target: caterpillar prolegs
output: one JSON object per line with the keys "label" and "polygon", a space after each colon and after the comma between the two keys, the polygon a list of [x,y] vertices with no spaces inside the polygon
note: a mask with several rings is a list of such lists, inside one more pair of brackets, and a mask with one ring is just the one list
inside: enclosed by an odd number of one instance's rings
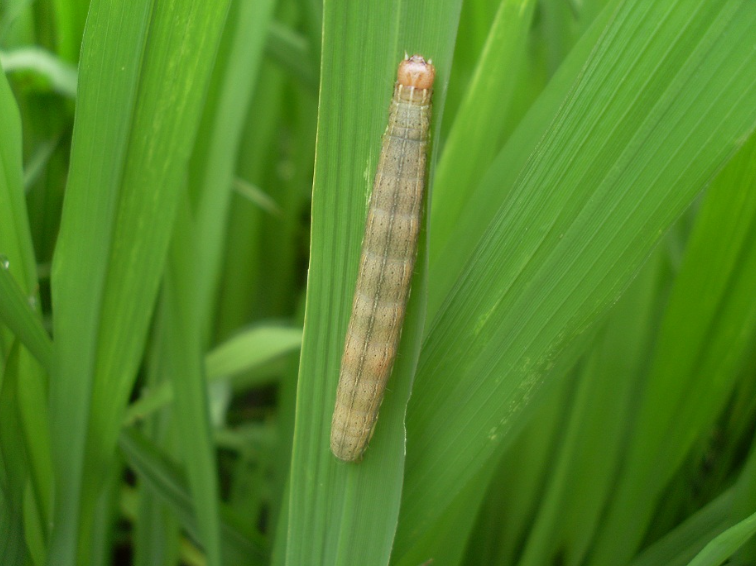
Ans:
{"label": "caterpillar prolegs", "polygon": [[338,459],[353,462],[360,461],[373,433],[386,384],[392,370],[401,333],[416,255],[421,219],[431,112],[431,100],[435,71],[431,61],[415,55],[400,62],[389,112],[388,126],[384,135],[369,206],[351,315],[346,336],[331,432],[331,450]]}

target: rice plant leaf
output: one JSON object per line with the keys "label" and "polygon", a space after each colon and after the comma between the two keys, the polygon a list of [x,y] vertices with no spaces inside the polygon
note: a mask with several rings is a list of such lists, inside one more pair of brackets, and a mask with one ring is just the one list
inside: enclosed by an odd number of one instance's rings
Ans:
{"label": "rice plant leaf", "polygon": [[77,72],[76,67],[41,48],[33,47],[0,52],[0,62],[7,72],[33,72],[48,81],[52,90],[62,95],[72,99],[76,97],[77,79]]}
{"label": "rice plant leaf", "polygon": [[[397,362],[384,400],[377,429],[364,461],[359,465],[339,463],[329,451],[329,437],[341,356],[357,271],[360,244],[364,227],[366,208],[388,112],[397,66],[406,52],[431,58],[436,66],[433,131],[438,131],[460,7],[457,0],[404,2],[398,1],[353,4],[325,3],[324,32],[312,220],[311,260],[309,272],[303,346],[297,394],[296,418],[289,495],[286,561],[292,564],[385,564],[391,551],[402,483],[404,452],[403,418],[422,328],[424,288],[424,252],[420,256]],[[359,45],[360,49],[344,49],[343,45]]]}
{"label": "rice plant leaf", "polygon": [[214,307],[228,215],[233,189],[234,171],[248,108],[257,83],[265,42],[274,6],[273,0],[245,0],[232,2],[218,54],[199,132],[193,154],[189,179],[189,190],[196,200],[197,246],[197,262],[204,267],[197,271],[199,292],[198,296],[204,335],[209,334],[208,327]]}
{"label": "rice plant leaf", "polygon": [[528,35],[536,2],[532,0],[502,0],[490,29],[485,46],[477,64],[473,77],[457,112],[436,171],[432,217],[434,237],[430,247],[431,263],[435,262],[445,240],[450,234],[469,196],[497,153],[500,146],[502,133],[507,121],[519,67],[527,46]]}
{"label": "rice plant leaf", "polygon": [[722,564],[736,551],[756,533],[756,512],[742,521],[731,527],[711,541],[687,566],[718,566]]}
{"label": "rice plant leaf", "polygon": [[234,181],[234,189],[237,193],[256,205],[261,209],[273,215],[280,216],[282,211],[274,199],[257,186],[237,177]]}
{"label": "rice plant leaf", "polygon": [[134,522],[133,547],[134,551],[133,566],[149,566],[175,564],[179,561],[179,540],[181,527],[175,515],[166,504],[152,495],[154,490],[142,481],[139,486],[139,504]]}
{"label": "rice plant leaf", "polygon": [[33,310],[29,301],[35,298],[25,296],[18,284],[8,269],[0,265],[0,321],[10,329],[29,350],[43,367],[50,368],[52,355],[52,341],[43,326],[38,316]]}
{"label": "rice plant leaf", "polygon": [[[50,449],[50,438],[47,405],[47,378],[43,366],[49,368],[52,350],[48,335],[42,327],[40,317],[33,307],[39,305],[37,270],[22,181],[22,144],[19,112],[4,73],[0,72],[0,121],[4,125],[0,130],[0,257],[0,287],[1,317],[27,348],[19,348],[11,373],[17,381],[14,400],[23,437],[29,475],[30,485],[26,517],[26,541],[36,558],[43,556],[46,549],[46,533],[51,514],[53,477]],[[6,339],[11,344],[15,342],[6,328],[0,326],[0,352]],[[35,362],[33,355],[40,357],[40,363]]]}
{"label": "rice plant leaf", "polygon": [[53,442],[57,488],[51,564],[70,565],[84,561],[91,524],[93,505],[114,452],[124,410],[136,374],[163,267],[176,207],[228,3],[190,0],[115,2],[96,0],[91,3],[83,45],[69,179],[52,273],[55,343],[51,396]]}
{"label": "rice plant leaf", "polygon": [[[149,20],[151,2],[132,3],[130,9],[118,3],[98,3],[92,2],[80,67],[79,94],[68,185],[51,279],[55,312],[54,327],[56,337],[54,378],[51,390],[51,416],[56,465],[56,556],[59,564],[75,564],[78,530],[86,527],[81,521],[85,445],[87,436],[101,303],[103,299],[111,234],[133,116],[143,48]],[[116,35],[107,36],[112,21],[120,21]],[[90,196],[89,185],[100,188]]]}
{"label": "rice plant leaf", "polygon": [[208,377],[211,379],[231,376],[252,369],[297,349],[301,346],[302,338],[302,333],[301,329],[270,325],[253,327],[232,337],[209,352],[206,358]]}
{"label": "rice plant leaf", "polygon": [[[254,370],[288,353],[296,350],[301,346],[302,334],[300,329],[277,326],[257,326],[232,337],[209,352],[205,357],[206,372],[208,381],[230,378],[241,373]],[[164,381],[154,388],[144,392],[143,396],[129,406],[124,421],[124,425],[130,425],[170,403],[174,399],[173,384],[169,381]]]}
{"label": "rice plant leaf", "polygon": [[[559,80],[543,94],[552,111],[544,137],[538,141],[511,188],[501,184],[503,165],[511,165],[509,144],[498,157],[482,182],[482,192],[508,195],[476,242],[459,276],[442,299],[425,337],[407,418],[408,440],[405,488],[395,553],[399,558],[488,460],[498,453],[549,369],[556,363],[578,336],[596,324],[623,292],[663,234],[756,126],[756,53],[752,48],[752,27],[756,22],[756,4],[739,0],[714,3],[696,0],[650,3],[629,0],[612,3],[597,21],[599,33],[594,45],[579,44],[576,52],[587,57],[566,60],[575,78],[570,84]],[[457,240],[481,232],[461,220],[455,231]],[[519,129],[539,128],[544,122],[526,116]],[[595,28],[585,37],[596,38]]]}
{"label": "rice plant leaf", "polygon": [[632,562],[630,566],[656,566],[660,564],[667,566],[684,566],[700,552],[706,544],[724,531],[732,524],[728,519],[728,515],[733,503],[735,493],[733,489],[728,489],[711,502],[684,521],[675,529],[646,549]]}
{"label": "rice plant leaf", "polygon": [[0,131],[0,266],[10,270],[24,293],[36,296],[37,279],[35,258],[32,243],[23,188],[22,153],[21,123],[18,108],[4,72],[0,66],[0,120],[2,124]]}
{"label": "rice plant leaf", "polygon": [[[460,492],[452,503],[422,539],[416,541],[410,552],[404,555],[400,561],[394,562],[398,566],[415,566],[428,563],[429,556],[433,556],[432,563],[440,566],[462,564],[466,549],[475,545],[475,561],[492,565],[495,562],[481,562],[485,550],[476,545],[481,535],[480,526],[476,519],[479,515],[482,502],[487,492],[478,488],[477,481],[488,486],[498,467],[496,461],[492,461],[487,468],[482,469],[478,476],[464,490]],[[489,535],[501,543],[501,524],[493,521],[489,528],[493,532]]]}
{"label": "rice plant leaf", "polygon": [[[510,193],[522,172],[553,125],[554,117],[563,103],[565,96],[577,81],[585,63],[611,19],[613,11],[609,9],[603,11],[570,53],[566,60],[534,102],[527,107],[527,113],[521,120],[525,125],[520,124],[510,136],[503,149],[482,175],[477,185],[468,189],[469,193],[461,210],[449,211],[458,221],[447,227],[453,232],[435,235],[430,267],[433,284],[429,289],[428,303],[429,319],[433,318],[462,272],[471,255],[498,213],[503,203],[511,197]],[[485,154],[490,150],[476,145],[469,146],[471,152]],[[495,98],[496,93],[488,93]],[[611,2],[615,6],[618,0]]]}
{"label": "rice plant leaf", "polygon": [[[135,496],[139,498],[131,508],[135,517],[134,532],[132,540],[135,566],[151,566],[155,564],[169,565],[178,562],[183,538],[182,528],[175,513],[159,498],[153,497],[153,490],[146,481],[140,481]],[[166,315],[163,301],[161,303],[162,308],[158,308],[153,326],[152,347],[146,361],[144,380],[144,389],[151,390],[166,383],[171,384],[172,380],[168,370],[169,344],[164,330]],[[143,421],[138,429],[165,458],[177,459],[182,450],[179,440],[179,431],[176,425],[175,411],[159,411]],[[124,424],[126,430],[130,425]]]}
{"label": "rice plant leaf", "polygon": [[30,158],[25,165],[24,172],[24,189],[28,192],[32,186],[40,177],[50,162],[53,155],[58,148],[61,141],[59,135],[42,143]]}
{"label": "rice plant leaf", "polygon": [[0,121],[4,125],[0,130],[0,318],[37,358],[43,366],[49,368],[52,344],[32,306],[37,300],[37,281],[36,266],[22,180],[21,127],[19,112],[5,75],[0,67]]}
{"label": "rice plant leaf", "polygon": [[[753,480],[756,470],[756,439],[752,439],[749,455],[739,474],[738,478],[733,487],[733,503],[729,511],[729,522],[726,526],[730,526],[746,518],[756,506],[756,485]],[[733,558],[733,564],[747,564],[754,561],[756,554],[756,542],[753,538],[743,545]]]}
{"label": "rice plant leaf", "polygon": [[175,416],[179,442],[182,449],[193,500],[193,506],[208,564],[218,566],[224,564],[221,554],[220,534],[218,473],[210,423],[210,413],[202,353],[202,330],[197,268],[195,230],[190,214],[188,197],[184,197],[180,206],[168,259],[165,281],[161,297],[163,310],[162,324],[165,368],[173,384],[175,395]]}
{"label": "rice plant leaf", "polygon": [[0,563],[12,566],[21,566],[26,563],[27,555],[23,516],[23,494],[28,474],[28,463],[25,452],[25,447],[21,430],[21,416],[18,411],[17,394],[17,385],[19,374],[19,347],[11,347],[8,356],[3,358],[0,364],[0,532],[4,534],[0,539]]}
{"label": "rice plant leaf", "polygon": [[270,27],[266,45],[266,54],[279,63],[301,81],[303,85],[314,93],[317,93],[318,83],[317,69],[312,66],[312,58],[306,38],[298,34],[290,28],[274,20]]}
{"label": "rice plant leaf", "polygon": [[90,4],[89,0],[53,0],[53,16],[55,20],[57,47],[59,54],[66,60],[74,63],[78,61],[82,35]]}

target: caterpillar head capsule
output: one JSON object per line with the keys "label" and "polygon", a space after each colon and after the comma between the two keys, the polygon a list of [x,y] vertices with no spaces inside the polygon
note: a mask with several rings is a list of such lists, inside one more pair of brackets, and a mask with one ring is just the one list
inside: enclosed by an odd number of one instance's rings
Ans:
{"label": "caterpillar head capsule", "polygon": [[435,77],[435,69],[431,60],[426,61],[422,56],[414,55],[400,62],[397,73],[397,79],[398,83],[405,87],[413,87],[417,89],[428,89],[432,88]]}

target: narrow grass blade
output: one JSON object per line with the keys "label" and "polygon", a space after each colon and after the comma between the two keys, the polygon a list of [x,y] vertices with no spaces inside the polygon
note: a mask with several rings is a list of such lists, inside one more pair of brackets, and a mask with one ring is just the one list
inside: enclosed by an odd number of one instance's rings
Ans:
{"label": "narrow grass blade", "polygon": [[208,353],[206,358],[207,370],[209,379],[214,379],[222,377],[230,377],[242,372],[252,369],[297,349],[301,346],[302,338],[302,329],[271,325],[255,327],[240,333],[221,344]]}
{"label": "narrow grass blade", "polygon": [[[265,267],[263,253],[273,240],[281,237],[280,232],[267,238],[263,226],[263,213],[260,208],[234,193],[226,230],[225,257],[222,275],[219,280],[217,318],[215,331],[217,340],[224,340],[252,321],[270,317],[270,311],[261,289],[269,274]],[[246,122],[238,160],[237,173],[241,178],[258,186],[267,193],[266,187],[284,183],[275,164],[281,159],[279,148],[269,142],[288,127],[292,113],[286,93],[289,86],[284,79],[282,72],[271,64],[264,62],[260,70],[260,76]],[[313,134],[296,129],[298,136],[309,137]]]}
{"label": "narrow grass blade", "polygon": [[[134,507],[134,533],[133,537],[134,561],[135,566],[172,566],[180,561],[180,553],[183,531],[175,513],[159,498],[154,496],[154,490],[148,483],[140,479],[137,488],[138,501]],[[138,430],[150,441],[152,447],[166,458],[177,460],[181,451],[175,417],[172,410],[158,411],[144,420]],[[151,390],[166,383],[170,384],[172,379],[168,372],[166,334],[163,330],[165,323],[164,309],[158,309],[153,325],[150,353],[146,360],[144,387]]]}
{"label": "narrow grass blade", "polygon": [[55,22],[57,46],[58,52],[64,59],[73,63],[78,62],[81,40],[90,4],[89,0],[53,0],[52,5],[54,6],[53,15]]}
{"label": "narrow grass blade", "polygon": [[[205,357],[206,372],[208,381],[232,378],[238,374],[254,370],[288,353],[296,350],[301,346],[302,334],[300,329],[289,328],[278,326],[259,326],[236,335],[209,352]],[[128,407],[124,424],[129,425],[147,416],[168,404],[174,399],[174,387],[170,381],[166,381],[153,388],[148,389],[143,396]],[[254,386],[256,382],[251,382],[247,386]]]}
{"label": "narrow grass blade", "polygon": [[668,566],[684,566],[701,551],[707,543],[727,529],[731,522],[727,519],[734,500],[734,490],[729,489],[696,513],[684,521],[674,530],[648,548],[632,562],[630,566],[657,566],[661,564]]}
{"label": "narrow grass blade", "polygon": [[[543,486],[547,480],[556,447],[561,435],[564,412],[572,387],[571,375],[564,375],[562,379],[547,391],[521,431],[512,441],[509,447],[498,461],[494,460],[495,468],[491,480],[484,486],[477,486],[484,491],[483,501],[477,521],[469,542],[465,565],[472,566],[480,562],[497,566],[516,563],[542,497]],[[517,466],[508,465],[511,461],[518,462]],[[414,546],[407,556],[416,550]]]}
{"label": "narrow grass blade", "polygon": [[166,370],[172,381],[175,394],[175,415],[179,441],[183,453],[193,500],[193,505],[203,546],[210,566],[223,565],[219,535],[219,492],[215,450],[212,438],[207,390],[202,353],[202,330],[198,281],[197,245],[194,239],[194,226],[191,220],[188,198],[185,198],[179,211],[169,256],[165,282],[161,298],[163,309],[162,327]]}
{"label": "narrow grass blade", "polygon": [[750,516],[727,530],[711,541],[687,566],[718,566],[722,564],[747,541],[756,534],[756,512]]}
{"label": "narrow grass blade", "polygon": [[316,94],[318,86],[317,68],[312,67],[312,58],[306,38],[298,34],[291,29],[278,22],[272,22],[266,44],[266,54],[279,63],[295,77],[300,80],[305,87]]}
{"label": "narrow grass blade", "polygon": [[474,75],[457,112],[437,168],[435,180],[432,219],[434,237],[430,247],[430,262],[443,261],[438,252],[443,248],[446,238],[453,232],[453,228],[473,188],[480,180],[500,148],[502,133],[509,116],[509,109],[519,67],[526,50],[528,35],[536,2],[532,0],[502,0],[491,27],[483,52],[478,60]]}
{"label": "narrow grass blade", "polygon": [[261,60],[274,5],[272,0],[240,0],[232,3],[220,47],[204,112],[192,158],[188,189],[196,201],[195,215],[197,226],[197,262],[204,268],[197,271],[202,327],[205,341],[209,339],[209,326],[214,309],[226,227],[232,192],[234,172],[246,114],[258,80]]}
{"label": "narrow grass blade", "polygon": [[[756,475],[756,437],[751,442],[750,452],[747,459],[740,472],[738,479],[733,488],[733,503],[729,515],[729,526],[745,518],[756,508],[756,483],[754,479]],[[747,564],[756,558],[756,541],[752,538],[743,545],[733,558],[733,564]]]}
{"label": "narrow grass blade", "polygon": [[258,187],[239,178],[234,179],[234,190],[239,194],[270,214],[280,216],[281,210],[278,204],[268,195]]}
{"label": "narrow grass blade", "polygon": [[139,490],[140,490],[139,505],[134,524],[133,546],[134,552],[133,566],[172,566],[179,561],[178,551],[179,543],[180,524],[168,506],[153,496],[153,489],[140,481]]}
{"label": "narrow grass blade", "polygon": [[0,361],[0,534],[0,564],[11,566],[23,566],[27,561],[26,539],[24,535],[23,495],[28,476],[28,464],[21,427],[21,416],[18,410],[17,399],[17,389],[19,377],[19,347],[13,347],[7,356]]}
{"label": "narrow grass blade", "polygon": [[23,292],[36,298],[37,284],[36,265],[28,219],[23,187],[21,123],[18,108],[5,75],[0,66],[0,120],[2,124],[0,131],[0,266],[9,271],[16,279]]}
{"label": "narrow grass blade", "polygon": [[39,148],[35,152],[34,154],[25,165],[24,174],[24,189],[28,192],[32,186],[40,177],[50,162],[51,158],[59,147],[61,139],[57,137],[40,144]]}
{"label": "narrow grass blade", "polygon": [[478,482],[488,485],[498,470],[498,462],[492,461],[487,468],[482,469],[478,476],[455,499],[424,537],[416,542],[410,553],[404,555],[400,561],[391,563],[400,566],[416,566],[432,560],[431,564],[439,566],[451,566],[465,563],[463,559],[466,549],[471,547],[475,548],[474,562],[480,563],[484,549],[477,545],[481,533],[478,529],[482,526],[475,521],[479,515],[482,502],[487,495],[486,491],[479,488]]}
{"label": "narrow grass blade", "polygon": [[77,79],[77,72],[76,67],[62,60],[46,50],[34,47],[36,48],[21,48],[9,51],[0,51],[0,64],[4,67],[6,72],[34,72],[48,81],[52,90],[64,96],[72,99],[76,97]]}
{"label": "narrow grass blade", "polygon": [[[0,310],[2,319],[29,349],[21,348],[17,354],[12,377],[16,380],[14,400],[23,436],[26,455],[29,487],[24,516],[26,522],[27,546],[36,559],[45,555],[47,548],[47,532],[51,515],[53,474],[51,460],[48,414],[47,379],[43,367],[50,368],[52,348],[47,333],[42,327],[40,317],[36,309],[39,302],[37,270],[22,180],[22,144],[19,112],[4,73],[0,72],[0,120],[4,126],[0,130],[0,257]],[[11,344],[14,340],[8,329],[0,325],[0,352],[6,353],[3,347],[6,340]],[[32,353],[40,358],[40,364],[34,361]]]}
{"label": "narrow grass blade", "polygon": [[120,483],[125,471],[122,459],[118,459],[112,467],[109,474],[105,479],[103,488],[100,493],[94,512],[94,519],[92,535],[92,553],[91,566],[112,566],[112,550],[115,545],[117,535],[116,531],[120,518],[118,503],[121,490]]}
{"label": "narrow grass blade", "polygon": [[[386,121],[396,70],[406,51],[433,59],[437,71],[434,99],[434,125],[443,111],[443,103],[460,6],[456,0],[440,2],[369,2],[356,5],[326,4],[313,204],[311,252],[302,356],[299,377],[289,499],[286,562],[293,564],[386,564],[392,547],[402,483],[404,452],[403,417],[411,383],[423,320],[425,257],[421,252],[397,362],[382,408],[380,420],[364,462],[358,465],[339,463],[329,451],[329,437],[341,356],[357,270],[360,242],[364,228],[366,206]],[[344,45],[360,45],[361,49],[342,49]]]}
{"label": "narrow grass blade", "polygon": [[31,352],[42,366],[49,369],[51,365],[52,351],[52,341],[43,326],[38,316],[29,304],[30,298],[25,296],[8,269],[0,265],[0,321],[8,327]]}

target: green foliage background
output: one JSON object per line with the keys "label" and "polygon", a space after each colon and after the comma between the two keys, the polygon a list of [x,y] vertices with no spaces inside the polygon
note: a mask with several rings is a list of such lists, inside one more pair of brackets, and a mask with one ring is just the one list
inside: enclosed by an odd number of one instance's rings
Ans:
{"label": "green foliage background", "polygon": [[[756,448],[756,355],[756,5],[750,0],[370,0],[358,3],[309,0],[9,0],[0,7],[0,522],[0,565],[169,564],[407,565],[701,565],[756,564]],[[397,63],[407,51],[432,58],[437,69],[430,178],[421,249],[398,359],[367,456],[359,466],[338,462],[328,451],[330,421],[366,210]]]}

